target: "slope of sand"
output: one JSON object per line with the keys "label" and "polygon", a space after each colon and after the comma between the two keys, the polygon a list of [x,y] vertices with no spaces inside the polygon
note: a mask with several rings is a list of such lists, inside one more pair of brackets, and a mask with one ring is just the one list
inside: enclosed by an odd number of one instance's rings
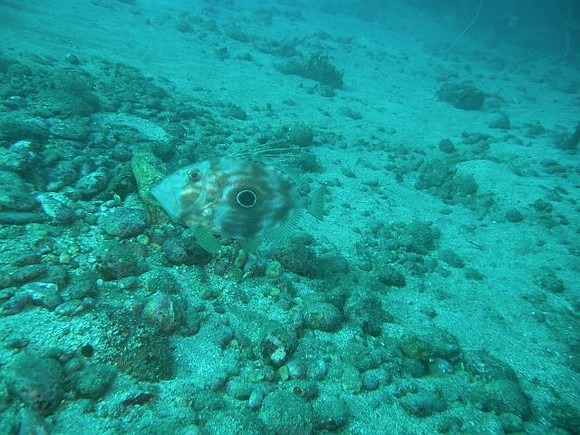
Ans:
{"label": "slope of sand", "polygon": [[[326,218],[321,224],[306,216],[300,224],[321,243],[341,253],[349,261],[351,286],[372,286],[373,277],[359,267],[364,262],[355,246],[371,234],[368,229],[375,224],[429,222],[441,232],[436,249],[454,251],[466,265],[461,269],[440,265],[447,272],[408,277],[406,287],[379,290],[383,307],[397,318],[387,337],[434,326],[450,331],[465,352],[483,350],[512,366],[539,415],[559,400],[578,404],[578,307],[579,270],[578,257],[578,156],[555,145],[572,132],[578,120],[579,93],[566,91],[569,84],[578,80],[578,59],[563,66],[559,60],[504,44],[493,44],[472,38],[469,32],[450,49],[449,45],[463,29],[452,21],[437,21],[406,6],[395,3],[374,20],[365,21],[341,12],[292,4],[263,4],[260,8],[271,12],[258,14],[256,7],[240,2],[176,2],[136,1],[134,5],[112,0],[72,1],[64,2],[1,2],[2,50],[10,56],[37,61],[48,59],[64,65],[66,56],[74,53],[89,72],[100,59],[131,65],[181,97],[239,106],[247,112],[248,120],[231,122],[236,137],[246,137],[278,126],[304,123],[316,131],[313,149],[322,169],[309,177],[330,187]],[[344,86],[332,97],[323,96],[312,80],[280,73],[274,65],[282,60],[261,49],[277,41],[290,41],[303,53],[325,52],[344,75]],[[440,196],[415,188],[422,167],[432,161],[449,162],[458,156],[445,153],[438,146],[443,139],[452,140],[462,157],[449,166],[478,183],[477,199],[472,205],[445,203]],[[187,387],[188,376],[205,377],[197,360],[226,372],[237,365],[235,359],[222,356],[218,347],[202,346],[193,339],[175,339],[178,377],[159,385],[160,397],[167,398],[168,413],[178,415],[182,405],[170,401]],[[430,433],[430,422],[412,418],[376,396],[371,400],[360,394],[349,401],[351,433],[369,433],[389,427],[396,433]],[[442,83],[468,81],[486,93],[483,109],[469,112],[455,108],[436,97]],[[71,403],[60,417],[64,429],[86,419],[104,430],[112,430],[104,415],[88,415],[87,408]],[[105,400],[118,401],[134,382],[122,376]],[[540,284],[546,275],[558,277],[566,290],[554,294]],[[346,330],[320,340],[346,341],[357,334]],[[240,29],[252,39],[242,42],[226,35],[230,29]],[[502,129],[489,126],[500,115],[510,118],[510,128]],[[521,222],[511,222],[505,214],[515,207],[525,216]],[[532,204],[547,200],[553,208],[548,217]],[[176,28],[190,17],[198,17],[188,32]],[[16,316],[1,319],[12,328],[19,328]],[[82,336],[83,326],[75,320],[70,327]],[[202,326],[200,337],[210,335],[209,326]],[[243,310],[273,309],[256,304]],[[243,322],[244,315],[236,312],[234,322]],[[474,135],[485,135],[483,140],[470,142]],[[11,357],[5,350],[1,361],[8,362]],[[226,47],[227,57],[217,56]]]}

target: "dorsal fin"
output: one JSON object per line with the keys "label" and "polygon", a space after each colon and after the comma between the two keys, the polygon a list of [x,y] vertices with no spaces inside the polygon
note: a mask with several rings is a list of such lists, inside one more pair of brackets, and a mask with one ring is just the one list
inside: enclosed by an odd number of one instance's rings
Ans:
{"label": "dorsal fin", "polygon": [[281,139],[263,144],[254,145],[237,150],[230,154],[230,157],[237,159],[248,160],[252,160],[257,159],[261,161],[272,163],[286,161],[297,156],[300,151],[299,147],[292,145],[285,139]]}

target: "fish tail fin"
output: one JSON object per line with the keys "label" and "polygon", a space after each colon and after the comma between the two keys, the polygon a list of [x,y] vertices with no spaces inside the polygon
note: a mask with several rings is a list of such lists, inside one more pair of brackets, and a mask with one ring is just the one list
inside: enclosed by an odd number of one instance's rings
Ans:
{"label": "fish tail fin", "polygon": [[308,212],[312,215],[319,220],[322,220],[324,215],[324,198],[327,192],[326,186],[322,186],[312,193],[312,194],[309,198],[309,202],[307,208]]}

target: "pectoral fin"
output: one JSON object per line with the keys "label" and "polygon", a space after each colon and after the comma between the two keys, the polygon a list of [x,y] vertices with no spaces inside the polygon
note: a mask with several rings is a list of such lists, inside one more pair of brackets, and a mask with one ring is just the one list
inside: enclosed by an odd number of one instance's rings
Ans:
{"label": "pectoral fin", "polygon": [[201,247],[207,251],[212,254],[216,254],[219,250],[221,246],[219,241],[207,227],[200,226],[196,229],[195,236],[197,241]]}

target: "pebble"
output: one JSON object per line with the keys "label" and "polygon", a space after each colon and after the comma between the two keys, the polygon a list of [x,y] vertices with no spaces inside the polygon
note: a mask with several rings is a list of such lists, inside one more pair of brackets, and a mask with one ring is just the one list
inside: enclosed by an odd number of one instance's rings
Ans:
{"label": "pebble", "polygon": [[259,410],[262,405],[263,401],[264,398],[266,394],[266,390],[262,388],[254,388],[256,389],[252,390],[248,399],[248,404],[249,408],[253,411],[255,411]]}
{"label": "pebble", "polygon": [[149,223],[149,217],[147,211],[143,209],[118,207],[107,212],[99,218],[99,223],[103,228],[106,233],[112,236],[123,238],[128,238],[136,236],[144,231],[147,227]]}
{"label": "pebble", "polygon": [[262,340],[260,345],[261,347],[261,354],[276,368],[282,367],[295,349],[297,344],[297,339],[290,333],[281,327],[276,327],[272,330],[267,332],[266,336]]}
{"label": "pebble", "polygon": [[38,282],[33,282],[23,285],[20,290],[23,294],[28,295],[33,304],[50,310],[50,312],[63,302],[56,285],[52,283]]}
{"label": "pebble", "polygon": [[106,364],[91,364],[86,366],[81,370],[75,373],[73,380],[73,389],[82,397],[93,399],[97,399],[103,397],[109,389],[117,375],[117,370],[113,366]]}
{"label": "pebble", "polygon": [[411,395],[402,397],[399,401],[404,410],[409,414],[418,417],[427,417],[436,413],[440,413],[446,409],[446,404],[443,400],[440,395],[433,391],[424,391]]}
{"label": "pebble", "polygon": [[61,304],[56,307],[54,311],[56,315],[64,317],[71,317],[79,314],[83,312],[85,307],[84,308],[83,302],[77,299],[72,299]]}
{"label": "pebble", "polygon": [[72,206],[72,202],[66,197],[63,194],[55,192],[46,192],[44,193],[40,193],[36,195],[36,199],[47,216],[54,221],[60,223],[70,223],[77,217]]}
{"label": "pebble", "polygon": [[31,281],[47,273],[47,268],[45,265],[37,264],[32,264],[25,266],[19,267],[12,275],[12,280],[17,283],[23,283]]}
{"label": "pebble", "polygon": [[161,292],[157,292],[146,299],[142,314],[143,319],[149,324],[158,328],[160,332],[169,333],[175,330],[180,324],[182,320],[182,315],[181,311],[173,297]]}
{"label": "pebble", "polygon": [[323,359],[319,359],[308,366],[308,377],[314,380],[322,380],[327,376],[328,372],[328,364]]}
{"label": "pebble", "polygon": [[0,170],[0,210],[7,211],[5,210],[13,211],[26,212],[34,210],[37,206],[37,202],[32,192],[32,187],[22,179],[19,175],[14,172]]}
{"label": "pebble", "polygon": [[47,219],[45,213],[33,212],[16,212],[4,211],[0,213],[0,225],[26,225],[32,223],[44,223]]}
{"label": "pebble", "polygon": [[324,302],[317,302],[319,303],[308,304],[305,309],[304,314],[304,322],[305,326],[311,329],[315,329],[327,332],[337,331],[341,326],[343,321],[343,317],[340,311],[332,304]]}
{"label": "pebble", "polygon": [[358,394],[362,389],[362,379],[358,371],[354,366],[350,365],[346,365],[344,368],[343,373],[340,380],[343,390],[351,394]]}
{"label": "pebble", "polygon": [[259,412],[259,417],[266,428],[268,433],[287,434],[307,434],[313,432],[313,413],[312,406],[305,400],[286,390],[278,390],[270,393],[265,397]]}
{"label": "pebble", "polygon": [[11,361],[4,369],[4,378],[9,392],[27,405],[32,409],[44,415],[50,415],[56,410],[62,401],[64,392],[62,387],[63,377],[63,370],[59,363],[53,359],[39,355],[23,352],[13,357]]}
{"label": "pebble", "polygon": [[347,425],[350,417],[349,411],[347,405],[344,400],[338,397],[324,395],[313,402],[313,408],[315,416],[315,429],[318,431],[331,432],[335,432],[339,431]]}
{"label": "pebble", "polygon": [[81,198],[86,199],[90,199],[103,191],[107,187],[109,180],[109,175],[105,168],[100,168],[95,171],[88,174],[79,179],[75,186]]}
{"label": "pebble", "polygon": [[307,366],[304,361],[297,359],[292,359],[284,366],[287,367],[288,375],[290,379],[302,379],[306,378],[307,374]]}

